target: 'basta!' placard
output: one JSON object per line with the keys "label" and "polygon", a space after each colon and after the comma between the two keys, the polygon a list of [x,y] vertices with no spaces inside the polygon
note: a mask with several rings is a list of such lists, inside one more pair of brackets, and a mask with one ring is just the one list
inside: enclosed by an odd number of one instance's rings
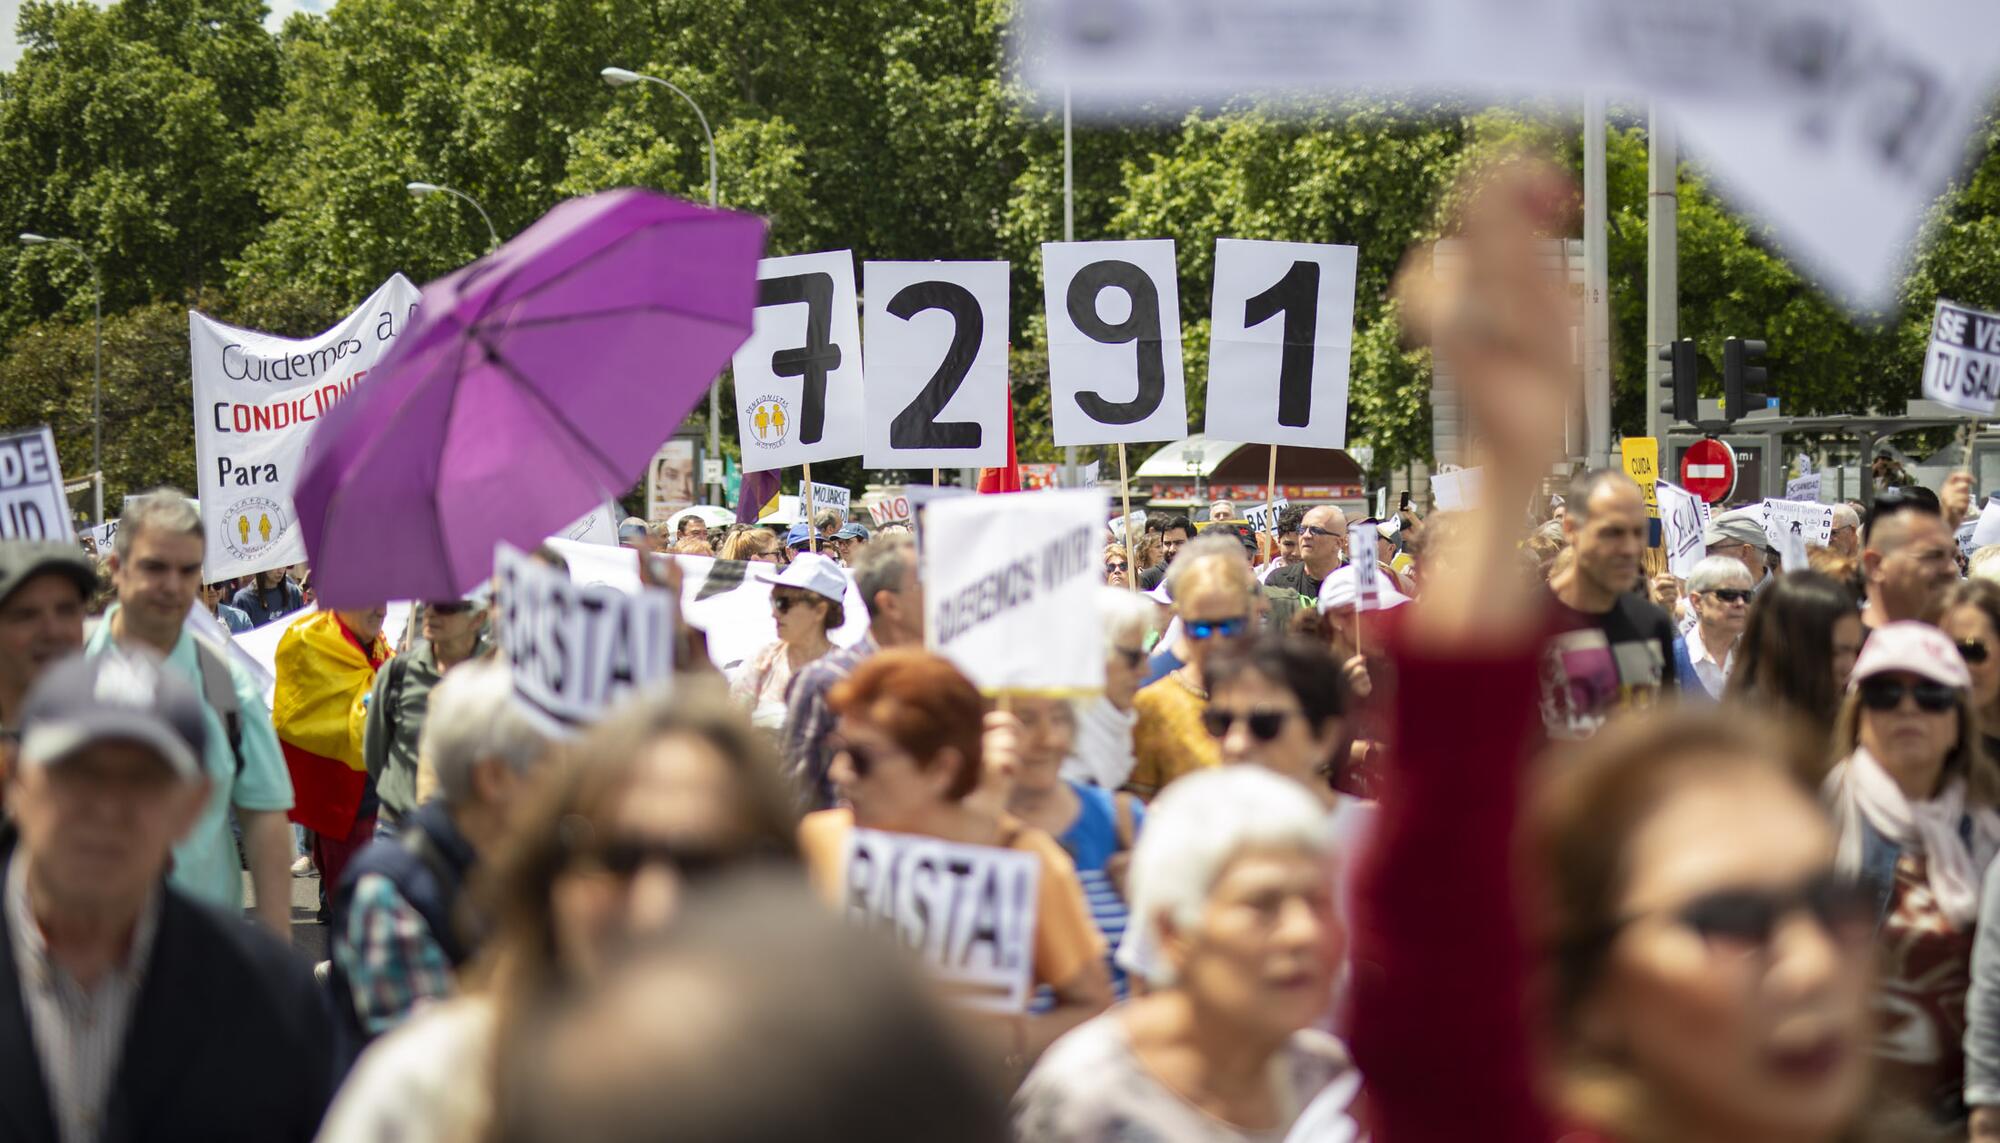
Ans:
{"label": "'basta!' placard", "polygon": [[1001,1013],[1024,1012],[1032,979],[1040,866],[1034,854],[994,847],[963,845],[924,836],[857,829],[850,836],[843,890],[844,909],[850,920],[891,930],[897,940],[932,968],[955,1000],[969,1007]]}
{"label": "'basta!' placard", "polygon": [[515,696],[535,718],[553,733],[566,733],[594,722],[625,696],[671,677],[675,601],[665,590],[645,589],[629,594],[607,585],[574,583],[568,575],[502,543],[495,551],[500,640],[512,673]]}

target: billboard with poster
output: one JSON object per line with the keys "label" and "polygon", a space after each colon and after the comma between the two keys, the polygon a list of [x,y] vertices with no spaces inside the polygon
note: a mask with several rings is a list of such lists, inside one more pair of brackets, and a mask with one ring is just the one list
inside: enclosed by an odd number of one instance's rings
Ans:
{"label": "billboard with poster", "polygon": [[664,522],[675,513],[696,503],[698,490],[696,480],[698,472],[696,443],[692,438],[676,437],[662,445],[649,464],[647,472],[647,520],[654,522]]}

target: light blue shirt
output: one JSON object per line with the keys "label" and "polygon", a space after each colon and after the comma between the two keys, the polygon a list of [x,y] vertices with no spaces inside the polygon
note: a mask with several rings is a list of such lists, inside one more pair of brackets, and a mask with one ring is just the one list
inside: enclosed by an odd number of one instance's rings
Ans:
{"label": "light blue shirt", "polygon": [[[212,648],[227,666],[238,699],[243,767],[240,776],[221,716],[206,701],[193,635],[184,629],[166,663],[181,673],[198,695],[202,693],[207,740],[203,762],[212,784],[210,797],[191,833],[174,850],[169,884],[204,903],[239,912],[244,906],[242,871],[228,818],[230,807],[251,811],[289,811],[293,805],[292,787],[268,707],[255,680],[223,650]],[[117,606],[112,606],[86,640],[86,654],[93,657],[112,651],[116,645],[111,634]]]}

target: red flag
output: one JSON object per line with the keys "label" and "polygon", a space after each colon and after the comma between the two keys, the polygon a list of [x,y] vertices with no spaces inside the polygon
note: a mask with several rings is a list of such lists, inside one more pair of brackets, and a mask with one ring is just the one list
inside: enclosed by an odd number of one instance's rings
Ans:
{"label": "red flag", "polygon": [[978,486],[978,493],[995,493],[1018,492],[1022,490],[1020,470],[1016,453],[1013,412],[1010,400],[1007,412],[1007,440],[1006,463],[1002,468],[982,468]]}

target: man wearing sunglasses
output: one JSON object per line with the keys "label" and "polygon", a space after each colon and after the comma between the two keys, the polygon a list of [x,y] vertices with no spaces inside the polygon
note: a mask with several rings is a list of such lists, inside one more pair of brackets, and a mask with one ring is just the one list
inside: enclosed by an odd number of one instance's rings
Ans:
{"label": "man wearing sunglasses", "polygon": [[1300,561],[1272,572],[1265,580],[1267,586],[1294,590],[1305,600],[1317,600],[1324,580],[1343,564],[1346,556],[1347,522],[1341,509],[1332,505],[1320,505],[1306,512],[1301,521],[1299,545]]}
{"label": "man wearing sunglasses", "polygon": [[1550,642],[1542,669],[1544,725],[1551,738],[1588,738],[1618,709],[1653,707],[1663,690],[1676,686],[1674,625],[1668,615],[1638,592],[1640,561],[1648,539],[1648,523],[1639,487],[1622,470],[1599,469],[1576,477],[1566,498],[1563,532],[1575,557],[1572,565],[1551,579],[1550,586],[1568,630]]}
{"label": "man wearing sunglasses", "polygon": [[1862,565],[1868,599],[1863,611],[1863,624],[1870,630],[1901,620],[1931,621],[1944,591],[1959,578],[1953,534],[1929,490],[1896,488],[1879,495],[1862,534]]}
{"label": "man wearing sunglasses", "polygon": [[490,649],[487,630],[487,588],[483,586],[465,598],[425,603],[421,623],[422,641],[407,653],[394,657],[378,672],[368,700],[363,739],[363,761],[380,800],[374,836],[388,838],[398,833],[402,822],[417,809],[418,744],[427,717],[431,693],[445,675],[459,665],[484,657]]}
{"label": "man wearing sunglasses", "polygon": [[1688,590],[1697,625],[1684,636],[1691,676],[1680,679],[1682,691],[1720,700],[1733,663],[1734,649],[1743,632],[1753,591],[1750,571],[1738,561],[1728,556],[1712,555],[1701,560],[1689,573]]}

